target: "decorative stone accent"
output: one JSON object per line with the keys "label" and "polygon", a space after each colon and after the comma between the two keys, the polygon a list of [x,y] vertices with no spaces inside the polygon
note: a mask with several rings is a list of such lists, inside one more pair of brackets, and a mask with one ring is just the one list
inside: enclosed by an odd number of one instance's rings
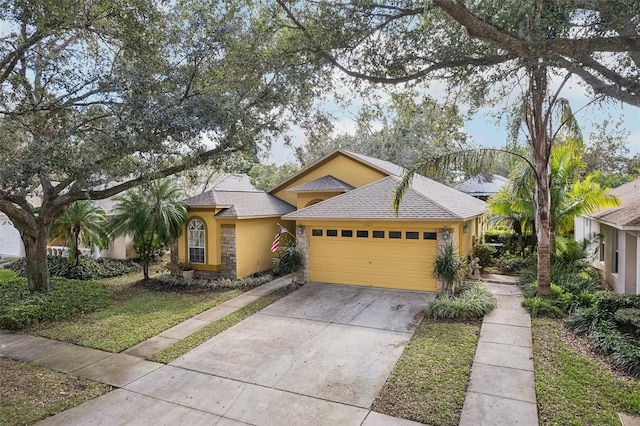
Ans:
{"label": "decorative stone accent", "polygon": [[220,275],[227,278],[236,279],[237,277],[236,250],[236,242],[235,227],[229,226],[221,226],[221,273]]}
{"label": "decorative stone accent", "polygon": [[[309,255],[309,245],[308,230],[306,226],[296,226],[296,233],[297,245],[299,249],[300,249],[304,256],[304,266],[302,270],[302,279],[304,283],[310,282],[309,281],[310,276],[309,271],[310,258]],[[298,276],[300,276],[300,272],[298,272]]]}
{"label": "decorative stone accent", "polygon": [[171,244],[170,249],[170,270],[171,274],[176,275],[180,274],[180,270],[177,265],[178,261],[178,245],[177,241],[176,241]]}

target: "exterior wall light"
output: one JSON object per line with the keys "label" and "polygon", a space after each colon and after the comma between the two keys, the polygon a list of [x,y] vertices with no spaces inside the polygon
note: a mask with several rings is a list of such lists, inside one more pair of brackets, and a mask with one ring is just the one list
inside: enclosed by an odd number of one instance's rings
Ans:
{"label": "exterior wall light", "polygon": [[469,233],[469,230],[470,228],[468,223],[465,223],[463,227],[463,233]]}
{"label": "exterior wall light", "polygon": [[449,232],[446,226],[445,226],[442,232],[442,239],[444,240],[448,240],[449,238]]}

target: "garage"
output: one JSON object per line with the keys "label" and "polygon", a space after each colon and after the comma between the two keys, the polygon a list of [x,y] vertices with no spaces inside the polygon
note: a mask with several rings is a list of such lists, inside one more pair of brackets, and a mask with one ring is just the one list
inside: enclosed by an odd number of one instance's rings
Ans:
{"label": "garage", "polygon": [[311,227],[309,242],[309,277],[311,281],[388,288],[429,291],[437,291],[437,281],[432,276],[432,263],[437,251],[436,230],[416,227],[403,229],[397,226],[392,228],[336,227]]}

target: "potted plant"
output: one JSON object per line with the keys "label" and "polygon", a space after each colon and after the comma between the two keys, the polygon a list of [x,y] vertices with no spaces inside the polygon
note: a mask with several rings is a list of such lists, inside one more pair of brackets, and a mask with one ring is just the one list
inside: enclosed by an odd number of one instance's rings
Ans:
{"label": "potted plant", "polygon": [[181,270],[183,279],[186,280],[192,279],[194,276],[194,271],[195,273],[193,266],[191,262],[187,260],[182,260],[178,262],[178,266]]}

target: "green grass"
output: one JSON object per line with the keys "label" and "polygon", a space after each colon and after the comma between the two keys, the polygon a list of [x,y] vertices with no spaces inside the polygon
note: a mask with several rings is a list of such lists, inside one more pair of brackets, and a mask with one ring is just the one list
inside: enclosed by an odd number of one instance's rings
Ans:
{"label": "green grass", "polygon": [[50,370],[33,364],[16,361],[0,357],[0,369],[2,376],[0,390],[0,424],[9,426],[33,424],[40,420],[90,400],[111,390],[110,386]]}
{"label": "green grass", "polygon": [[290,293],[295,289],[290,286],[287,286],[265,296],[213,323],[205,327],[193,334],[149,358],[150,360],[163,363],[168,363],[176,359],[206,341],[259,311]]}
{"label": "green grass", "polygon": [[194,294],[188,294],[168,292],[154,292],[141,287],[134,286],[114,293],[115,302],[110,306],[99,311],[77,317],[72,319],[36,326],[27,331],[40,336],[112,352],[120,352],[156,335],[169,328],[203,311],[226,301],[243,293],[239,290]]}
{"label": "green grass", "polygon": [[640,382],[636,379],[625,380],[617,377],[591,360],[572,349],[558,337],[561,326],[557,321],[546,319],[533,319],[534,357],[536,386],[541,426],[550,425],[604,425],[619,426],[618,411],[636,415],[640,414]]}
{"label": "green grass", "polygon": [[4,268],[0,268],[0,282],[10,281],[19,278],[19,276],[14,272],[8,269]]}
{"label": "green grass", "polygon": [[385,414],[433,425],[444,426],[457,425],[460,418],[479,334],[480,325],[455,322],[428,322],[424,321],[418,328],[380,393],[379,393],[371,409]]}

